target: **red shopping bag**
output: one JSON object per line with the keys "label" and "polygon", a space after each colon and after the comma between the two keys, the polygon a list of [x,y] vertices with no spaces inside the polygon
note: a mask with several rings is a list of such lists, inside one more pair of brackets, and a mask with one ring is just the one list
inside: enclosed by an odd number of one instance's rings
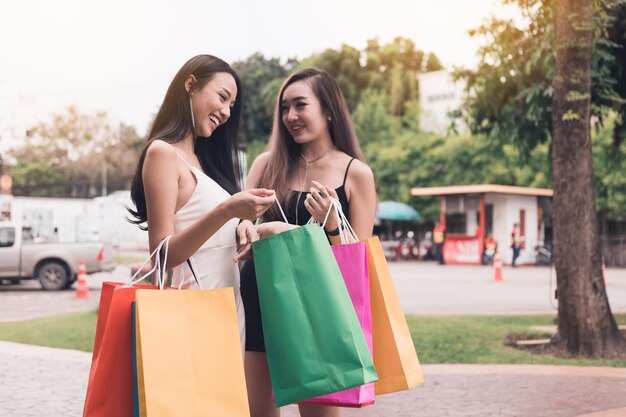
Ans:
{"label": "red shopping bag", "polygon": [[154,285],[137,285],[129,286],[123,283],[115,282],[104,282],[102,286],[92,360],[87,387],[83,417],[133,417],[132,378],[132,309],[131,304],[135,299],[135,293],[137,289],[159,289]]}

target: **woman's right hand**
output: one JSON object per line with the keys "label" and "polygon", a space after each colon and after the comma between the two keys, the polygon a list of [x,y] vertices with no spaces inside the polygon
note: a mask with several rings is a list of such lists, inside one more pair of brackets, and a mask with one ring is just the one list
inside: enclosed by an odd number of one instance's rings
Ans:
{"label": "woman's right hand", "polygon": [[275,203],[275,194],[273,190],[263,189],[250,189],[232,195],[225,203],[231,218],[247,219],[253,221],[260,217],[268,209]]}

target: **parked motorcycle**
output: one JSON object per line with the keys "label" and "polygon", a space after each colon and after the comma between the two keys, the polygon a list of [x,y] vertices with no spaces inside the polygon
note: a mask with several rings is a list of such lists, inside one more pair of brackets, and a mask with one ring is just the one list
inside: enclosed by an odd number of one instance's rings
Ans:
{"label": "parked motorcycle", "polygon": [[423,260],[431,260],[435,258],[434,253],[434,245],[432,237],[432,232],[427,231],[424,236],[419,242],[418,249],[418,255],[419,253],[418,259]]}
{"label": "parked motorcycle", "polygon": [[540,240],[534,248],[535,250],[535,264],[541,266],[548,266],[552,265],[553,261],[552,246],[550,243],[545,243]]}

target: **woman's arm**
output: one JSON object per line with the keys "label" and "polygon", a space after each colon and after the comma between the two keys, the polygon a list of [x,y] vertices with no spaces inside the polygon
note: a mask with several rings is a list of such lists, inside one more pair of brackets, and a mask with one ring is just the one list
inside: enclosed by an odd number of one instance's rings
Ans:
{"label": "woman's arm", "polygon": [[346,183],[347,193],[349,204],[349,221],[360,241],[371,237],[376,216],[377,202],[377,198],[375,186],[374,176],[370,168],[365,164],[359,160],[355,160],[349,172]]}
{"label": "woman's arm", "polygon": [[[249,258],[251,243],[259,239],[259,235],[265,237],[285,231],[295,227],[286,223],[280,222],[266,222],[260,225],[256,226],[249,221],[242,221],[237,228],[237,236],[239,244],[238,252],[237,256],[233,259],[236,262]],[[247,176],[245,184],[246,189],[257,188],[260,184],[263,172],[266,170],[270,156],[269,152],[264,152],[257,157],[253,163]]]}
{"label": "woman's arm", "polygon": [[167,261],[167,266],[174,267],[184,262],[190,257],[218,230],[229,220],[236,217],[247,218],[255,218],[272,205],[274,201],[273,192],[266,190],[254,190],[236,194],[220,204],[187,228],[178,233],[174,234],[174,219],[180,179],[178,160],[174,147],[162,141],[154,141],[147,150],[142,173],[146,200],[149,234],[150,251],[152,252],[166,236],[173,235],[170,240]]}
{"label": "woman's arm", "polygon": [[[349,221],[359,240],[371,237],[375,219],[377,202],[374,177],[370,168],[361,161],[355,160],[348,173],[346,184],[346,193],[349,205]],[[337,200],[337,195],[335,191],[313,180],[310,192],[305,201],[305,206],[317,222],[323,222],[331,203],[330,197]],[[336,219],[335,213],[332,209],[326,221],[325,229],[327,233],[337,229],[339,225]],[[337,235],[327,235],[331,244],[341,244],[341,237]]]}

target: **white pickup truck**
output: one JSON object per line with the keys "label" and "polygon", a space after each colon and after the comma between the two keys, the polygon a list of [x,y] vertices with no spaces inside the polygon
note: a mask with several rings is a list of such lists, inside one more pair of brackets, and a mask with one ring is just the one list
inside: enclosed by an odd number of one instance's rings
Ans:
{"label": "white pickup truck", "polygon": [[87,274],[115,269],[115,265],[112,260],[112,254],[110,248],[102,242],[75,242],[69,243],[53,242],[39,243],[35,242],[28,230],[9,222],[0,222],[0,281],[7,280],[15,282],[25,279],[37,279],[44,290],[60,290],[70,287],[77,278],[77,273],[81,259],[85,262]]}

